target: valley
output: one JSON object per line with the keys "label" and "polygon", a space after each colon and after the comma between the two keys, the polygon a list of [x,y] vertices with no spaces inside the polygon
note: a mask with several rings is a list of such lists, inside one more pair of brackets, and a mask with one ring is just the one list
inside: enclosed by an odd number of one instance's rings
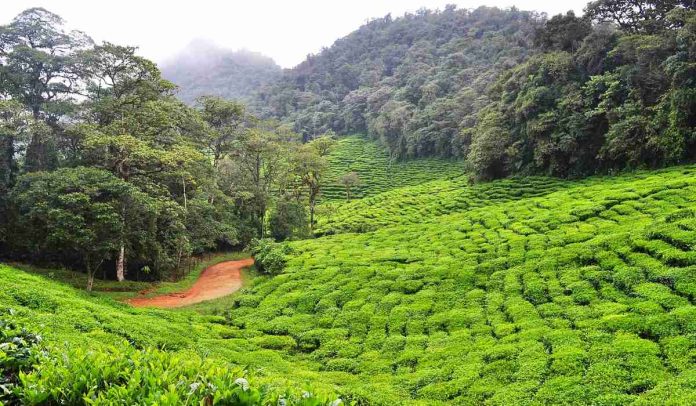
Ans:
{"label": "valley", "polygon": [[[360,406],[375,405],[676,406],[696,404],[696,8],[692,0],[595,0],[550,17],[551,5],[518,0],[516,6],[463,8],[424,0],[424,7],[398,14],[369,15],[377,10],[403,10],[407,2],[357,2],[339,16],[323,5],[295,2],[290,8],[245,2],[139,4],[126,30],[94,7],[77,7],[64,0],[51,0],[62,15],[33,5],[0,23],[0,406],[107,405]],[[304,32],[319,38],[357,15],[364,23],[296,64],[282,68],[271,57],[247,49],[249,42],[287,57],[309,45],[291,40]],[[182,42],[190,45],[166,59],[147,59]],[[108,36],[145,45],[102,41]]]}

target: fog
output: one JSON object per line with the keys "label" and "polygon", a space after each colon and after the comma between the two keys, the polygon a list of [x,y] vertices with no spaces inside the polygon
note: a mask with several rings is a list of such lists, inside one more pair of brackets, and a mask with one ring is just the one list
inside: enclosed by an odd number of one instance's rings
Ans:
{"label": "fog", "polygon": [[447,4],[455,4],[460,8],[471,8],[483,5],[503,7],[515,6],[521,9],[546,12],[551,15],[571,9],[580,14],[587,1],[579,0],[552,2],[540,0],[482,0],[466,1],[444,0],[364,0],[338,1],[303,0],[289,1],[230,1],[200,0],[193,2],[178,1],[170,2],[162,1],[124,0],[117,2],[93,0],[3,0],[0,9],[0,23],[5,24],[21,11],[30,7],[43,7],[62,16],[67,22],[69,27],[87,32],[97,41],[107,40],[118,44],[138,46],[142,55],[161,63],[195,40],[206,39],[224,48],[234,50],[243,48],[272,57],[282,67],[291,67],[299,63],[310,53],[316,53],[323,47],[328,47],[337,39],[356,29],[367,20],[391,13],[394,17],[426,7],[431,9],[442,8]]}

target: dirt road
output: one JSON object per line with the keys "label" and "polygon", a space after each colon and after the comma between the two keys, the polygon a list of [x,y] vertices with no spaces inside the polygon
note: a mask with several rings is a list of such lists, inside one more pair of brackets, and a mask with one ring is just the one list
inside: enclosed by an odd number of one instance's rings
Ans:
{"label": "dirt road", "polygon": [[149,307],[172,308],[185,306],[225,296],[234,292],[241,288],[242,282],[241,269],[247,267],[251,266],[254,262],[253,258],[240,260],[223,262],[207,268],[202,272],[199,278],[190,289],[183,292],[167,294],[150,298],[136,298],[126,301],[135,307]]}

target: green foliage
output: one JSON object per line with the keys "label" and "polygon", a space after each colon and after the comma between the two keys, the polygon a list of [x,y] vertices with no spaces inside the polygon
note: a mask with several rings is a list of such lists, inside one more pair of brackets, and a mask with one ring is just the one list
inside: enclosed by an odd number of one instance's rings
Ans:
{"label": "green foliage", "polygon": [[537,33],[543,52],[504,72],[492,88],[491,103],[480,112],[474,132],[463,132],[472,138],[468,158],[475,173],[482,178],[499,177],[517,173],[544,173],[557,176],[576,177],[611,170],[649,166],[653,167],[692,161],[694,156],[694,82],[681,74],[694,72],[695,55],[681,38],[693,38],[696,13],[692,6],[670,12],[679,2],[633,2],[602,0],[588,5],[589,19],[615,19],[626,33],[601,24],[589,29],[586,21],[570,15],[553,17]]}
{"label": "green foliage", "polygon": [[91,291],[94,273],[101,265],[117,248],[122,228],[122,216],[136,212],[141,217],[136,224],[140,226],[135,232],[141,234],[150,232],[154,234],[167,230],[150,230],[145,228],[156,214],[151,211],[152,205],[144,194],[140,193],[132,186],[109,173],[98,169],[79,167],[62,169],[52,172],[39,172],[25,175],[19,179],[18,184],[13,191],[12,199],[19,212],[19,227],[26,230],[21,241],[29,252],[48,251],[79,259],[86,269],[89,277],[87,287]]}
{"label": "green foliage", "polygon": [[[154,403],[196,405],[218,399],[224,404],[277,404],[282,397],[288,404],[311,405],[341,405],[332,387],[318,383],[309,386],[299,363],[290,363],[272,355],[265,349],[237,336],[239,330],[223,325],[224,317],[204,316],[189,312],[173,312],[150,309],[138,310],[104,298],[88,295],[55,282],[0,265],[0,278],[3,282],[3,289],[0,293],[0,307],[16,309],[0,316],[0,400],[6,404],[101,404],[106,403],[149,404]],[[294,376],[268,375],[269,368],[298,371]],[[33,298],[31,303],[16,298]],[[42,332],[40,337],[32,332]]]}
{"label": "green foliage", "polygon": [[395,19],[390,15],[372,20],[317,55],[310,55],[303,63],[288,71],[277,81],[262,87],[252,105],[261,115],[281,118],[309,140],[332,129],[340,134],[366,133],[388,147],[390,157],[465,156],[469,141],[460,135],[460,129],[473,125],[477,113],[486,103],[484,93],[500,71],[525,59],[532,51],[534,32],[541,15],[516,9],[502,10],[495,8],[459,9],[451,5],[437,11],[423,9]]}
{"label": "green foliage", "polygon": [[21,328],[12,320],[13,310],[9,309],[6,314],[0,314],[0,402],[4,402],[7,404],[19,404],[19,397],[14,389],[18,386],[21,377],[20,373],[30,370],[36,360],[40,355],[37,347],[41,341],[41,336],[29,332],[25,329]]}
{"label": "green foliage", "polygon": [[292,249],[282,276],[258,279],[236,298],[229,315],[234,325],[259,332],[252,341],[291,355],[316,360],[326,374],[344,373],[359,379],[345,383],[350,393],[363,394],[371,403],[386,402],[441,404],[462,403],[626,404],[664,398],[666,386],[688,397],[692,391],[685,368],[696,344],[693,338],[693,266],[694,204],[696,197],[694,166],[608,177],[598,177],[572,182],[541,178],[512,179],[471,186],[457,179],[397,189],[339,206],[339,211],[356,223],[332,224],[337,235],[289,243]]}
{"label": "green foliage", "polygon": [[[64,351],[62,356],[46,358],[30,372],[21,376],[21,384],[16,392],[22,404],[31,405],[51,403],[66,404],[101,404],[114,402],[130,404],[195,405],[208,403],[214,404],[255,405],[277,404],[283,401],[291,405],[329,405],[335,398],[291,389],[281,390],[275,387],[257,386],[245,378],[246,374],[242,369],[214,363],[189,355],[173,355],[157,350],[137,350],[123,343],[118,346],[96,351],[79,349]],[[60,391],[54,390],[60,387],[64,388]]]}
{"label": "green foliage", "polygon": [[309,229],[308,218],[304,204],[294,200],[285,198],[278,201],[275,206],[269,217],[270,233],[274,240],[281,241],[291,239],[301,239],[309,236]]}
{"label": "green foliage", "polygon": [[280,81],[264,86],[252,106],[262,115],[279,118],[309,139],[330,130],[341,134],[364,133],[381,142],[393,159],[433,156],[466,158],[478,178],[486,179],[529,173],[568,177],[577,177],[620,170],[662,166],[692,162],[696,153],[694,114],[696,103],[694,84],[694,6],[692,1],[644,1],[598,0],[588,4],[585,16],[577,17],[571,12],[548,19],[535,13],[482,7],[474,10],[458,10],[454,5],[438,11],[423,10],[394,19],[389,16],[374,20],[284,74]]}
{"label": "green foliage", "polygon": [[[398,189],[343,204],[347,211],[369,223],[372,231],[340,234],[279,245],[265,240],[257,252],[286,263],[280,275],[257,277],[237,295],[199,309],[213,314],[131,308],[99,297],[87,296],[51,281],[0,266],[0,306],[16,308],[17,325],[40,329],[49,354],[49,364],[27,372],[26,383],[17,394],[42,396],[57,382],[69,382],[74,391],[53,391],[49,396],[93,394],[93,399],[148,399],[170,393],[174,402],[191,392],[190,383],[220,382],[219,393],[237,390],[233,381],[247,375],[252,389],[275,402],[275,388],[320,386],[311,393],[339,392],[344,400],[367,404],[536,403],[669,403],[671,392],[689,400],[693,395],[692,369],[696,312],[693,302],[695,169],[689,166],[613,177],[598,177],[572,182],[541,178],[510,179],[469,186],[460,178]],[[131,371],[126,359],[142,361],[139,370],[114,379],[102,379],[108,371]],[[212,396],[210,387],[200,386],[190,396]],[[372,221],[381,209],[385,222]],[[336,397],[316,395],[328,402]],[[94,382],[86,390],[80,382]]]}
{"label": "green foliage", "polygon": [[413,186],[439,179],[447,179],[461,176],[465,170],[461,161],[436,158],[424,158],[401,161],[391,160],[387,151],[377,143],[362,136],[354,135],[339,139],[335,148],[328,156],[329,167],[326,175],[326,179],[321,198],[322,202],[341,201],[346,200],[346,187],[341,178],[350,173],[355,173],[359,181],[351,187],[351,198],[356,199],[370,196],[393,189],[405,186]]}
{"label": "green foliage", "polygon": [[251,244],[251,252],[255,260],[256,268],[263,273],[274,275],[282,274],[286,264],[286,256],[292,252],[291,248],[286,243],[278,243],[271,239],[260,239],[258,240],[253,240]]}
{"label": "green foliage", "polygon": [[[122,281],[130,275],[141,275],[140,269],[148,269],[146,278],[159,280],[181,275],[188,258],[193,254],[232,249],[248,244],[252,238],[269,235],[267,216],[274,207],[282,209],[274,219],[276,231],[280,230],[279,217],[291,217],[292,225],[275,236],[298,238],[304,235],[304,206],[283,204],[290,199],[309,207],[309,225],[313,225],[314,208],[321,190],[325,159],[334,141],[330,137],[316,139],[306,147],[299,146],[300,137],[275,121],[263,121],[250,114],[242,103],[209,96],[201,97],[196,109],[174,99],[175,85],[163,79],[156,64],[136,54],[136,47],[104,43],[97,45],[79,31],[66,32],[61,17],[36,7],[20,13],[10,24],[0,26],[0,94],[5,100],[0,107],[0,248],[9,258],[83,269],[92,277],[96,269],[102,267],[105,276]],[[107,188],[105,179],[87,176],[72,184],[84,195],[74,202],[64,202],[40,188],[64,176],[74,178],[67,168],[85,172],[97,168],[113,175],[113,184]],[[118,183],[129,192],[108,189]],[[64,210],[59,219],[43,217],[58,215],[57,206]],[[66,235],[49,233],[54,227]],[[70,194],[70,186],[63,187],[62,193]],[[96,190],[98,195],[90,195],[83,190]],[[8,201],[9,194],[18,197]]]}
{"label": "green foliage", "polygon": [[0,400],[10,405],[17,404],[29,405],[48,404],[101,404],[114,402],[136,404],[194,405],[204,403],[246,405],[259,405],[284,403],[294,405],[341,405],[341,401],[327,394],[295,390],[291,388],[283,389],[269,385],[255,386],[246,379],[247,373],[242,369],[212,362],[189,354],[174,355],[154,349],[138,350],[123,342],[113,346],[87,350],[79,347],[63,349],[56,355],[56,349],[52,348],[39,352],[40,337],[25,330],[19,330],[11,320],[4,317],[0,321],[0,369],[2,373],[0,384]]}
{"label": "green foliage", "polygon": [[589,2],[585,9],[586,16],[590,19],[600,22],[609,22],[614,23],[622,29],[632,33],[646,33],[651,34],[659,32],[669,28],[674,28],[674,21],[670,21],[668,14],[676,8],[684,8],[688,9],[694,7],[693,3],[688,0],[635,0],[631,1],[619,0],[597,0]]}

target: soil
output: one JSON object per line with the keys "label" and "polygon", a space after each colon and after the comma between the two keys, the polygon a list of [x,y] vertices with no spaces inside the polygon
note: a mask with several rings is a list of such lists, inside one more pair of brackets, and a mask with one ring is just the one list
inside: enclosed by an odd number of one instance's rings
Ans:
{"label": "soil", "polygon": [[148,298],[144,297],[138,297],[126,301],[134,307],[148,307],[173,308],[186,306],[205,301],[222,297],[233,293],[241,288],[242,284],[242,280],[241,269],[251,266],[254,262],[253,257],[241,260],[223,262],[212,266],[205,269],[191,288],[183,292],[173,293]]}

